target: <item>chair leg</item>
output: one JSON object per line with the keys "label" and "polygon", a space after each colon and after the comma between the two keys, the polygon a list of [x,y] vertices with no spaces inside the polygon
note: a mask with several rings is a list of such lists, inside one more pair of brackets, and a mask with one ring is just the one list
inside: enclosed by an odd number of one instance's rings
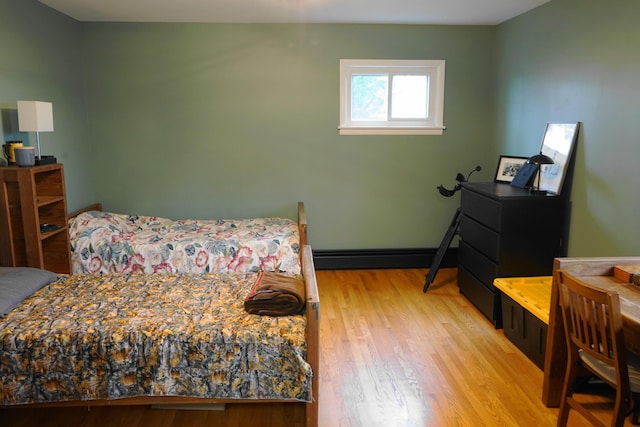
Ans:
{"label": "chair leg", "polygon": [[557,423],[557,427],[566,427],[571,406],[567,400],[573,395],[573,386],[577,378],[578,364],[570,360],[567,364],[567,369],[565,374],[565,378],[563,386],[562,397],[559,410]]}
{"label": "chair leg", "polygon": [[627,417],[631,417],[631,421],[633,425],[640,425],[640,394],[632,393],[631,399],[632,407],[628,411],[626,415]]}
{"label": "chair leg", "polygon": [[563,427],[567,426],[568,417],[570,408],[570,406],[567,402],[566,399],[563,399],[560,404],[560,408],[558,416],[557,425],[557,427]]}
{"label": "chair leg", "polygon": [[618,388],[616,391],[616,395],[611,426],[620,427],[624,425],[625,420],[627,416],[627,408],[629,408],[630,404],[629,398],[625,396],[621,395],[621,392]]}

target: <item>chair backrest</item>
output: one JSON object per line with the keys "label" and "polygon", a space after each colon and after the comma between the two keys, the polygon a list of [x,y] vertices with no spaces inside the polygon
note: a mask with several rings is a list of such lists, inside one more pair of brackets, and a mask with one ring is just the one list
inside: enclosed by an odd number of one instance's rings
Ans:
{"label": "chair backrest", "polygon": [[617,384],[628,389],[628,377],[626,351],[624,345],[623,329],[619,295],[613,291],[607,291],[590,285],[566,272],[560,270],[559,275],[559,294],[569,351],[572,351],[572,345],[605,364],[615,368]]}

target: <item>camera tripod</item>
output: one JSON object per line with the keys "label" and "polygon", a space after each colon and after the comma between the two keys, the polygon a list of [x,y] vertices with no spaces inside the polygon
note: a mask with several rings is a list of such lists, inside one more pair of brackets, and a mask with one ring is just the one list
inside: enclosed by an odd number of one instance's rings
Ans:
{"label": "camera tripod", "polygon": [[[453,238],[457,233],[460,223],[460,210],[458,207],[439,247],[428,271],[423,289],[423,293],[426,293],[430,285],[434,280],[446,252],[450,245]],[[482,170],[480,166],[476,166],[466,177],[460,173],[457,174],[456,179],[458,182],[452,190],[447,189],[441,185],[437,187],[440,194],[445,197],[451,197],[462,188],[462,183],[467,182],[473,172]]]}

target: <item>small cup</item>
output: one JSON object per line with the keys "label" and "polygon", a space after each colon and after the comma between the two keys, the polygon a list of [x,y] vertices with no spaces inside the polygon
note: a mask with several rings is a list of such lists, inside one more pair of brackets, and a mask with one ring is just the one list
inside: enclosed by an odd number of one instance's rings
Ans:
{"label": "small cup", "polygon": [[23,167],[35,166],[35,147],[15,147],[14,150],[17,165]]}

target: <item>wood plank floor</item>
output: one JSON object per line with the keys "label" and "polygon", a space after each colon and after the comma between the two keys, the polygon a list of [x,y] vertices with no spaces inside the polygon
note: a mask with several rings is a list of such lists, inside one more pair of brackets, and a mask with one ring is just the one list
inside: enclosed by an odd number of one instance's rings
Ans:
{"label": "wood plank floor", "polygon": [[[321,304],[321,356],[319,422],[320,427],[428,426],[555,426],[557,409],[547,408],[541,402],[542,372],[513,345],[458,292],[455,269],[442,269],[426,294],[422,292],[426,269],[317,271]],[[143,407],[0,409],[0,426],[15,427],[83,426],[90,427],[117,426],[137,427],[238,426],[302,426],[304,415],[299,405],[281,404],[228,405],[225,411],[181,411]],[[605,420],[610,403],[605,398],[589,397]],[[580,416],[571,412],[569,426],[587,425]]]}

